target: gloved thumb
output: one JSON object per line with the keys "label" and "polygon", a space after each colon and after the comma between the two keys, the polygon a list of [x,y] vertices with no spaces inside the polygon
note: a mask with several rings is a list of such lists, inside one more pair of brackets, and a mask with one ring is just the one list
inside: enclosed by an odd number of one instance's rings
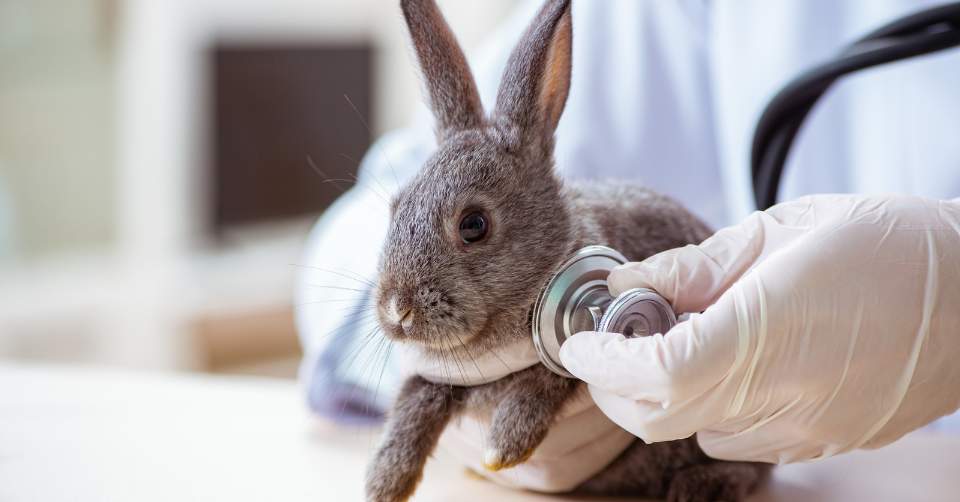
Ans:
{"label": "gloved thumb", "polygon": [[692,314],[690,319],[674,326],[668,333],[630,339],[619,333],[585,332],[576,334],[564,342],[560,350],[560,358],[565,368],[578,378],[588,383],[631,400],[655,402],[667,406],[699,395],[722,379],[734,362],[738,339],[737,316],[731,295],[726,295],[704,314]]}
{"label": "gloved thumb", "polygon": [[688,321],[679,323],[665,335],[659,334],[647,337],[629,338],[617,333],[582,332],[568,339],[560,349],[560,358],[565,368],[578,378],[589,384],[591,393],[599,407],[618,425],[649,442],[683,438],[710,426],[710,421],[719,418],[725,405],[708,395],[729,373],[738,355],[738,322],[734,297],[737,291],[731,291],[703,314],[693,314]]}
{"label": "gloved thumb", "polygon": [[755,212],[739,224],[722,229],[698,245],[691,245],[662,252],[640,262],[631,262],[613,269],[607,278],[609,291],[616,296],[631,288],[648,288],[657,292],[670,302],[677,312],[701,312],[714,303],[735,282],[768,253],[802,234],[805,229],[793,227],[790,221],[784,221],[783,215],[789,218],[797,212],[779,206],[776,212]]}

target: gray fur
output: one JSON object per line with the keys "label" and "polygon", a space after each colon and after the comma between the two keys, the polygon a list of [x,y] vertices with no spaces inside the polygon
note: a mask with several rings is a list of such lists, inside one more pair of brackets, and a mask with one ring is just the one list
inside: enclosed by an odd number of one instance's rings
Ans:
{"label": "gray fur", "polygon": [[[369,500],[396,501],[405,500],[411,496],[422,475],[422,468],[449,419],[463,408],[465,388],[433,385],[420,377],[412,377],[405,383],[398,396],[397,402],[392,411],[392,417],[384,436],[384,440],[368,472],[366,487]],[[406,466],[421,466],[415,470]]]}
{"label": "gray fur", "polygon": [[474,80],[461,49],[445,20],[437,9],[428,2],[410,1],[401,3],[402,11],[410,30],[417,56],[424,74],[424,81],[437,122],[438,139],[443,140],[446,133],[453,131],[470,129],[479,127],[483,121],[481,104]]}
{"label": "gray fur", "polygon": [[[554,130],[569,88],[571,26],[568,0],[548,0],[509,60],[495,110],[483,119],[469,70],[433,0],[401,0],[438,123],[439,149],[391,204],[392,220],[381,258],[377,304],[383,330],[393,341],[418,344],[453,370],[474,354],[486,353],[530,334],[530,311],[538,292],[558,265],[579,247],[603,243],[619,250],[632,260],[640,260],[659,251],[699,242],[711,233],[707,226],[671,199],[630,183],[564,184],[553,171]],[[448,419],[466,410],[487,410],[494,414],[487,442],[497,453],[493,468],[508,468],[524,461],[544,437],[562,404],[584,386],[558,376],[538,365],[489,384],[466,388],[432,384],[416,376],[407,383],[390,415],[384,439],[368,470],[367,489],[369,501],[404,501],[414,490],[427,459]],[[585,492],[666,497],[671,501],[740,500],[755,487],[767,468],[756,464],[721,462],[706,458],[692,437],[684,440],[648,445],[636,440],[619,458],[578,489]],[[481,209],[490,219],[488,238],[465,246],[458,237],[458,224],[465,212]],[[393,297],[401,310],[412,309],[412,326],[406,330],[391,322],[386,312]]]}

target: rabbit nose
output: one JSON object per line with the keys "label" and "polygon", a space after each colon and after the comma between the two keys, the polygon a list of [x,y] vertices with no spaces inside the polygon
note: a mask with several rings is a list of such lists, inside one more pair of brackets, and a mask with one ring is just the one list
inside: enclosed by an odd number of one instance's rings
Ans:
{"label": "rabbit nose", "polygon": [[413,310],[410,306],[400,307],[396,297],[397,296],[393,296],[388,303],[387,314],[387,318],[391,323],[399,325],[405,332],[409,330],[412,325],[413,319]]}

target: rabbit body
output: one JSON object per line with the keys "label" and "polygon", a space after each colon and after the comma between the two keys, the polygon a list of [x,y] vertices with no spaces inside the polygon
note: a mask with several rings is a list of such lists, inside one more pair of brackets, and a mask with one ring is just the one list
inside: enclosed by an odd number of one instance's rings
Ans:
{"label": "rabbit body", "polygon": [[[639,260],[663,250],[699,242],[711,233],[707,226],[673,200],[629,182],[565,183],[553,172],[554,131],[562,113],[570,82],[571,24],[568,0],[548,0],[511,56],[493,113],[485,117],[467,62],[433,0],[401,0],[437,124],[438,149],[414,179],[391,202],[391,222],[381,258],[376,311],[385,335],[396,343],[413,344],[430,356],[454,364],[468,364],[473,355],[486,353],[530,337],[530,312],[538,293],[560,263],[582,246],[600,244],[615,248],[631,260]],[[464,412],[492,416],[483,463],[492,471],[516,466],[528,458],[544,438],[565,402],[586,389],[579,381],[558,376],[538,364],[485,384],[467,387],[433,383],[417,375],[406,380],[389,415],[381,444],[368,467],[366,491],[369,501],[398,502],[413,494],[428,458],[449,421]],[[637,439],[614,461],[576,489],[591,493],[664,497],[673,501],[738,501],[752,490],[768,468],[757,464],[716,461],[705,456],[693,438],[647,445]]]}
{"label": "rabbit body", "polygon": [[[411,378],[404,386],[391,413],[384,441],[376,455],[368,473],[368,494],[371,501],[398,501],[407,499],[419,481],[423,466],[447,423],[461,413],[489,414],[494,418],[486,443],[491,446],[485,457],[487,468],[495,470],[512,467],[527,459],[546,434],[563,404],[576,393],[587,391],[583,383],[556,375],[539,364],[490,383],[472,387],[458,387],[432,383],[418,377]],[[573,184],[563,189],[575,231],[566,250],[553,258],[557,265],[575,250],[587,245],[601,244],[617,248],[631,261],[641,260],[660,251],[701,241],[710,234],[708,227],[674,201],[640,186],[622,183],[602,182]],[[629,495],[663,498],[672,501],[737,501],[753,490],[769,469],[765,464],[717,461],[705,456],[693,438],[647,445],[638,439],[612,463],[578,487],[577,491],[605,495]],[[529,314],[534,298],[515,310],[512,336],[501,336],[497,339],[529,338],[530,328]],[[446,356],[468,358],[470,350]]]}

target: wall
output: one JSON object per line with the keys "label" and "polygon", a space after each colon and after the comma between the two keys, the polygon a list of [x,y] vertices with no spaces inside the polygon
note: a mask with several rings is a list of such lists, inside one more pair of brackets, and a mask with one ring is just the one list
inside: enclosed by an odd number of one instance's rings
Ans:
{"label": "wall", "polygon": [[[13,218],[15,257],[0,255],[0,357],[104,363],[138,367],[190,368],[206,358],[189,334],[197,319],[241,317],[252,312],[282,312],[289,307],[296,261],[310,221],[286,221],[252,229],[245,238],[225,247],[205,240],[199,216],[205,191],[202,171],[206,101],[206,51],[215,40],[254,43],[371,40],[376,47],[375,134],[404,124],[422,97],[396,0],[75,0],[0,0],[0,179],[18,209]],[[469,52],[514,4],[507,0],[476,2],[445,0],[439,2]],[[43,27],[25,37],[29,46],[18,45],[16,32],[24,26]]]}
{"label": "wall", "polygon": [[116,175],[114,114],[116,85],[113,73],[114,61],[110,3],[102,0],[0,0],[0,181],[4,186],[0,211],[6,213],[4,219],[13,225],[0,240],[0,261],[30,259],[82,247],[105,248],[114,238],[113,207]]}

